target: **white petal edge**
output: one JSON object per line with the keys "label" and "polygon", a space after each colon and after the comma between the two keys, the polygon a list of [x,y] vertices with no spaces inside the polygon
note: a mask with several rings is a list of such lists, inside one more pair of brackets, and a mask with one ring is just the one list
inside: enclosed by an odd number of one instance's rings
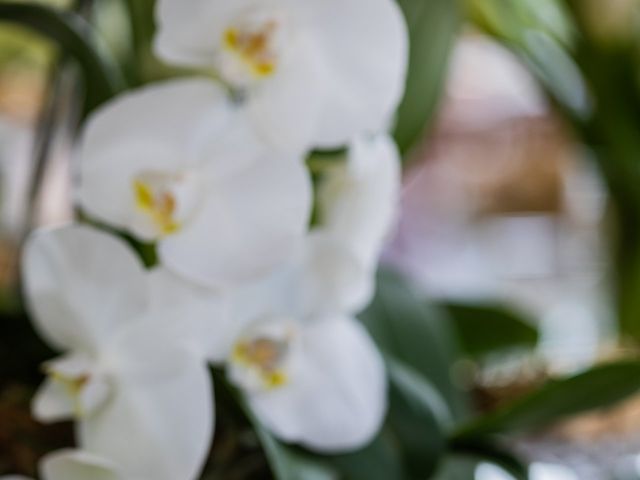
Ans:
{"label": "white petal edge", "polygon": [[316,147],[333,148],[344,145],[357,135],[378,133],[387,129],[404,92],[409,52],[409,38],[405,19],[397,2],[390,0],[317,0],[303,3],[288,0],[306,11],[308,25],[313,29],[313,36],[320,49],[318,59],[325,72],[326,93],[322,100],[322,109],[318,130],[314,138]]}
{"label": "white petal edge", "polygon": [[329,232],[350,248],[368,268],[375,269],[384,243],[396,223],[400,198],[401,182],[401,167],[400,156],[393,140],[387,135],[382,134],[374,137],[360,137],[352,141],[348,153],[346,165],[342,165],[331,171],[320,186],[319,195],[321,223],[319,229]]}
{"label": "white petal edge", "polygon": [[101,457],[83,451],[67,449],[51,453],[44,457],[39,466],[41,480],[134,480],[133,478],[120,475],[115,464]]}
{"label": "white petal edge", "polygon": [[121,326],[129,322],[144,310],[146,302],[146,278],[142,264],[127,244],[114,236],[91,227],[76,225],[70,225],[59,229],[38,231],[31,235],[24,248],[22,267],[25,294],[34,324],[40,334],[56,348],[93,352]]}
{"label": "white petal edge", "polygon": [[340,313],[357,313],[369,303],[374,293],[375,281],[375,274],[341,239],[321,229],[317,231],[312,231],[307,237],[301,262],[299,274],[293,277],[290,292],[297,287],[300,291],[298,296],[302,304],[297,314],[299,318],[320,317],[326,315]]}
{"label": "white petal edge", "polygon": [[44,381],[37,391],[32,400],[32,411],[34,418],[43,423],[49,423],[71,419],[74,415],[74,405],[71,399],[61,384],[48,377]]}

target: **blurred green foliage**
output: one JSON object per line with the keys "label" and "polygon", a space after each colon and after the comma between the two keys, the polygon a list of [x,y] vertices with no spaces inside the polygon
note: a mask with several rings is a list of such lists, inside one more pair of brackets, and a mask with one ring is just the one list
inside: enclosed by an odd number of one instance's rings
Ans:
{"label": "blurred green foliage", "polygon": [[539,335],[533,321],[525,318],[523,314],[506,305],[485,302],[481,303],[461,303],[447,302],[441,306],[449,315],[454,326],[457,338],[463,352],[471,358],[481,360],[485,357],[516,349],[533,349],[537,344]]}
{"label": "blurred green foliage", "polygon": [[91,26],[83,17],[72,11],[61,10],[29,3],[11,2],[1,2],[0,7],[0,19],[28,28],[45,37],[63,51],[65,56],[71,57],[80,65],[84,80],[85,101],[84,105],[87,113],[111,98],[124,88],[123,80],[120,69]]}
{"label": "blurred green foliage", "polygon": [[35,34],[25,30],[12,24],[2,23],[0,26],[0,70],[5,71],[9,68],[17,68],[36,69],[44,67],[49,63],[52,53],[52,49],[50,45]]}
{"label": "blurred green foliage", "polygon": [[[49,66],[56,48],[36,33],[7,22],[0,22],[0,71],[5,71],[10,68],[31,69],[39,70]],[[32,4],[36,3],[66,10],[71,4],[70,0],[22,0],[16,3]],[[15,3],[5,0],[0,0],[0,5],[4,3]]]}
{"label": "blurred green foliage", "polygon": [[405,96],[398,110],[397,119],[394,136],[402,153],[406,154],[424,138],[425,133],[433,118],[440,100],[448,63],[449,55],[462,20],[458,0],[398,0],[408,22],[410,39],[410,49],[409,68]]}
{"label": "blurred green foliage", "polygon": [[[540,3],[522,0],[504,2],[497,0],[469,0],[469,11],[475,24],[519,55],[530,68],[566,120],[573,126],[578,137],[592,153],[607,186],[611,201],[614,229],[610,233],[612,238],[613,286],[616,297],[619,329],[624,341],[640,342],[640,224],[640,191],[637,187],[640,175],[640,91],[638,74],[640,46],[640,4],[634,0],[605,3],[589,0],[544,0],[545,8],[540,8]],[[552,13],[540,16],[541,11]]]}
{"label": "blurred green foliage", "polygon": [[517,433],[541,429],[561,419],[583,412],[612,405],[640,391],[640,361],[622,361],[599,366],[578,375],[562,379],[553,380],[529,394],[461,428],[455,435],[456,440],[466,440],[470,438],[481,438],[489,434],[498,434]]}

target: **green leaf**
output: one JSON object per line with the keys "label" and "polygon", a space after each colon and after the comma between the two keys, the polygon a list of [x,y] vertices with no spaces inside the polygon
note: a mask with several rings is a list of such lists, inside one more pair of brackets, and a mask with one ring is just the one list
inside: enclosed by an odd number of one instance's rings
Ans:
{"label": "green leaf", "polygon": [[475,471],[477,467],[477,461],[474,459],[466,456],[450,455],[444,461],[432,479],[433,480],[472,480],[475,476]]}
{"label": "green leaf", "polygon": [[466,0],[468,15],[476,25],[494,36],[512,41],[516,41],[533,30],[544,32],[563,44],[567,45],[571,44],[575,33],[573,26],[562,0],[515,0],[508,2],[501,0]]}
{"label": "green leaf", "polygon": [[592,106],[583,77],[578,66],[569,53],[568,46],[574,43],[575,27],[563,3],[556,0],[517,0],[506,3],[500,0],[467,0],[475,23],[502,42],[522,59],[544,87],[549,95],[574,119],[586,119],[591,112]]}
{"label": "green leaf", "polygon": [[482,463],[490,463],[499,467],[516,480],[529,480],[528,465],[515,456],[511,453],[495,443],[481,442],[477,442],[473,444],[463,445],[451,445],[451,453],[447,456],[432,480],[469,480],[475,478],[475,473],[478,466]]}
{"label": "green leaf", "polygon": [[326,466],[315,460],[281,443],[276,439],[254,418],[252,418],[256,432],[262,444],[270,464],[274,477],[278,480],[333,480],[337,477],[334,472]]}
{"label": "green leaf", "polygon": [[386,424],[382,431],[372,443],[360,451],[343,455],[324,457],[344,480],[405,480],[409,478],[429,478],[438,465],[448,446],[444,430],[451,420],[450,413],[444,400],[437,390],[411,368],[393,359],[387,359],[390,378],[390,398],[389,413]]}
{"label": "green leaf", "polygon": [[440,98],[447,68],[447,62],[460,22],[460,15],[458,9],[458,2],[453,0],[397,0],[407,19],[410,37],[410,51],[409,68],[405,96],[399,108],[394,136],[402,152],[406,153],[421,139],[434,114]]}
{"label": "green leaf", "polygon": [[466,412],[466,403],[462,392],[454,385],[451,375],[452,366],[459,357],[456,343],[452,333],[449,318],[438,309],[429,307],[424,300],[417,295],[409,284],[398,275],[389,271],[380,271],[377,280],[377,289],[373,302],[360,317],[379,347],[386,355],[399,361],[410,367],[434,386],[446,401],[454,415],[458,416]]}
{"label": "green leaf", "polygon": [[121,74],[115,62],[99,44],[98,39],[90,25],[76,13],[59,10],[41,5],[15,2],[1,2],[0,7],[0,22],[9,22],[29,28],[44,36],[56,44],[64,54],[68,55],[77,61],[83,73],[86,92],[85,110],[90,111],[122,90],[124,86]]}
{"label": "green leaf", "polygon": [[402,448],[405,468],[413,478],[429,478],[439,464],[445,452],[447,445],[445,430],[451,423],[451,414],[444,400],[437,390],[426,380],[411,368],[397,361],[389,360],[388,366],[391,384],[390,397],[389,425]]}
{"label": "green leaf", "polygon": [[522,315],[506,306],[494,303],[470,304],[448,302],[441,305],[448,313],[455,326],[459,342],[464,353],[472,357],[477,358],[500,351],[515,348],[533,348],[538,342],[538,331],[532,325],[530,321],[523,319]]}
{"label": "green leaf", "polygon": [[531,70],[546,88],[553,98],[567,109],[574,118],[585,119],[590,115],[592,106],[583,77],[576,63],[559,42],[544,32],[538,31],[531,31],[519,43],[514,46],[514,50],[519,53]]}
{"label": "green leaf", "polygon": [[405,476],[399,447],[392,437],[389,431],[383,430],[369,445],[358,451],[351,453],[326,457],[325,459],[340,475],[340,480],[405,480]]}
{"label": "green leaf", "polygon": [[465,441],[472,438],[484,437],[491,434],[520,432],[538,429],[564,418],[591,410],[609,407],[640,391],[640,361],[623,361],[596,367],[578,375],[558,380],[552,380],[534,392],[490,414],[475,420],[468,425],[460,429],[454,437],[454,441]]}
{"label": "green leaf", "polygon": [[263,425],[253,412],[240,392],[226,380],[222,371],[213,371],[215,383],[220,387],[222,400],[231,400],[236,407],[241,411],[252,426],[263,448],[275,480],[336,480],[336,473],[324,461],[298,449],[284,444],[275,438]]}

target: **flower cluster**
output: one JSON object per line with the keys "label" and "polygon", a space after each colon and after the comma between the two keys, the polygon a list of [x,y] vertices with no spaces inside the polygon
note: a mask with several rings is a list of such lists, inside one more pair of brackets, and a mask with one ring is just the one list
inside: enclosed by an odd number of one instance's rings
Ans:
{"label": "flower cluster", "polygon": [[[214,434],[213,388],[208,365],[221,366],[256,418],[279,439],[320,452],[341,452],[361,448],[377,434],[386,412],[386,377],[382,355],[354,316],[370,302],[380,249],[393,221],[400,180],[399,159],[395,144],[386,132],[403,91],[408,49],[405,22],[394,0],[158,0],[155,48],[159,57],[172,64],[212,71],[214,75],[173,80],[124,94],[92,114],[78,144],[77,201],[92,225],[78,224],[34,233],[25,246],[23,266],[25,292],[37,331],[63,354],[43,366],[48,377],[34,398],[33,413],[41,422],[75,419],[79,450],[56,452],[43,459],[40,472],[44,480],[186,480],[198,478]],[[330,162],[313,180],[305,159],[316,149],[345,149],[340,159]],[[157,265],[147,270],[127,240],[156,247]]]}

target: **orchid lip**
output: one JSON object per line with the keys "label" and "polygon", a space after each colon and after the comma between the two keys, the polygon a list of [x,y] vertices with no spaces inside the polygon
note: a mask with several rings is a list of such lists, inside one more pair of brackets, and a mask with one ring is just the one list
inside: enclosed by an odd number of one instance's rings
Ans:
{"label": "orchid lip", "polygon": [[220,41],[221,48],[220,69],[223,77],[236,87],[241,86],[246,87],[274,76],[278,71],[282,63],[284,40],[284,22],[280,12],[272,11],[263,11],[258,9],[246,12],[230,24],[223,30]]}
{"label": "orchid lip", "polygon": [[62,386],[72,404],[73,413],[76,418],[85,418],[100,408],[107,400],[110,394],[110,388],[106,377],[94,371],[92,367],[88,366],[82,369],[68,369],[62,362],[57,366],[55,362],[44,365],[43,370],[52,380]]}
{"label": "orchid lip", "polygon": [[277,60],[276,56],[269,48],[269,39],[272,30],[276,28],[275,24],[269,22],[262,31],[254,32],[244,32],[232,27],[226,30],[224,34],[224,44],[227,49],[235,54],[246,64],[250,71],[255,77],[259,78],[271,76],[276,71]]}
{"label": "orchid lip", "polygon": [[200,197],[196,176],[189,172],[170,173],[151,170],[145,170],[135,176],[132,183],[132,188],[136,211],[143,216],[156,232],[159,237],[165,237],[180,232],[193,213]]}
{"label": "orchid lip", "polygon": [[287,373],[278,366],[284,353],[286,346],[277,343],[265,338],[258,338],[250,342],[240,342],[235,346],[233,354],[233,360],[244,367],[257,370],[265,388],[271,390],[282,386],[289,381]]}
{"label": "orchid lip", "polygon": [[292,381],[291,368],[291,362],[295,333],[291,325],[284,324],[264,324],[254,327],[254,331],[240,338],[234,345],[230,360],[230,369],[231,377],[242,387],[250,391],[273,391],[284,387]]}

